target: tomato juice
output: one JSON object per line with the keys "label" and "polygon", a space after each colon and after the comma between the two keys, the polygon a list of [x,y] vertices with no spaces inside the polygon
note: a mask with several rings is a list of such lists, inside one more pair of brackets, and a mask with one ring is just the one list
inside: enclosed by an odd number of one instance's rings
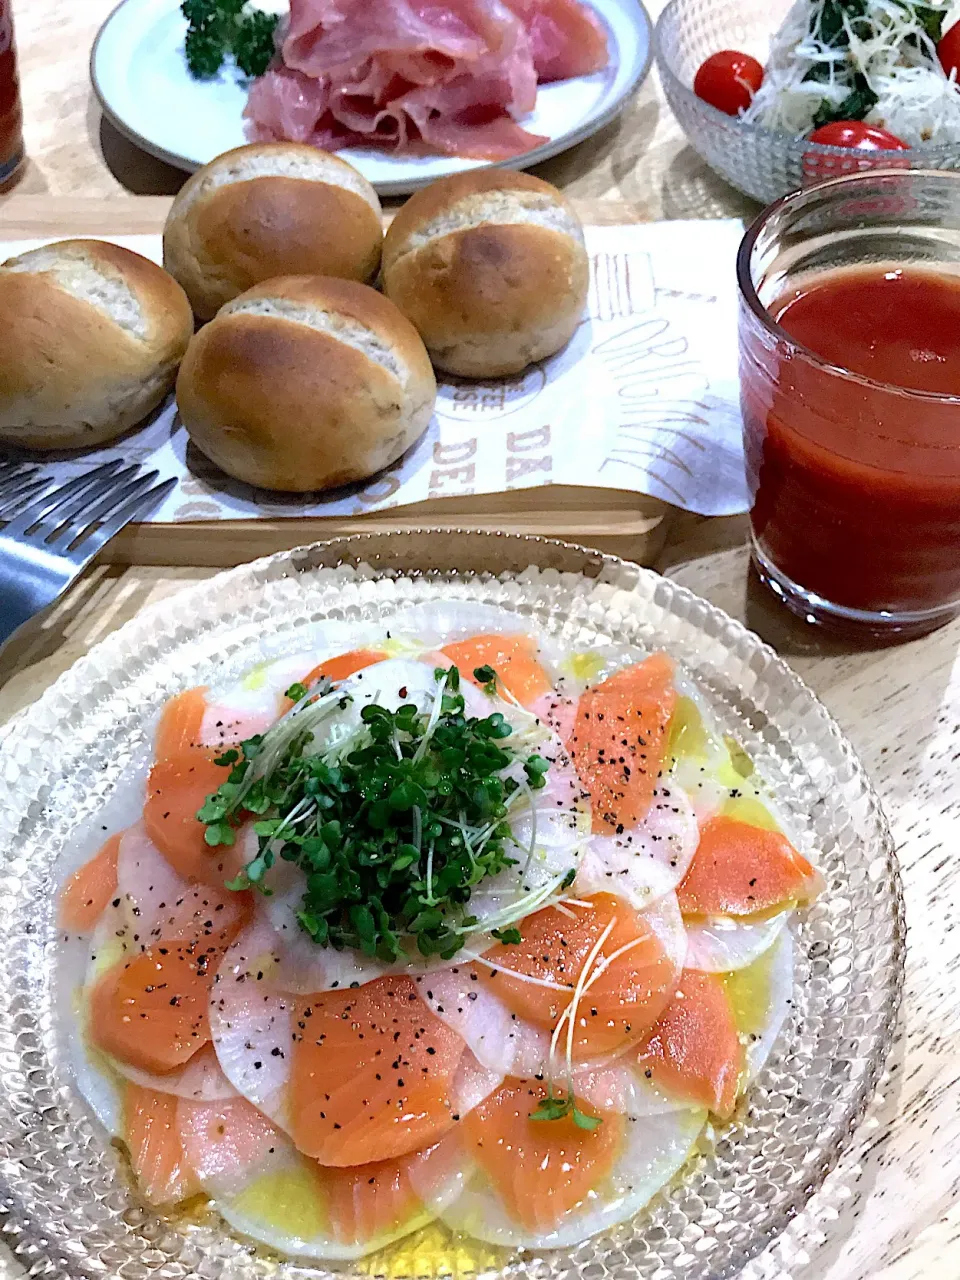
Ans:
{"label": "tomato juice", "polygon": [[804,602],[825,603],[828,617],[855,622],[889,617],[907,632],[935,626],[960,608],[960,276],[916,265],[876,264],[851,266],[793,278],[788,288],[766,304],[765,317],[745,300],[741,313],[741,391],[755,553],[761,571],[802,612]]}
{"label": "tomato juice", "polygon": [[13,33],[13,23],[10,0],[0,0],[0,193],[16,181],[23,159],[22,114],[19,82]]}

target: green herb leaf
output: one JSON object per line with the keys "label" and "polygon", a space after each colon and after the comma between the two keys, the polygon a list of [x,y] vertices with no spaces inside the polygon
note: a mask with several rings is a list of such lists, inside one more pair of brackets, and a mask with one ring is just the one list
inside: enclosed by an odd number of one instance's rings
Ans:
{"label": "green herb leaf", "polygon": [[508,945],[519,945],[522,941],[522,936],[519,930],[511,927],[502,930],[492,929],[490,934],[503,944]]}
{"label": "green herb leaf", "polygon": [[484,689],[491,696],[495,694],[497,690],[497,675],[495,670],[489,665],[483,665],[474,669],[473,674],[474,678]]}
{"label": "green herb leaf", "polygon": [[814,129],[830,123],[841,121],[862,121],[878,101],[878,97],[862,74],[858,73],[854,77],[854,87],[845,99],[835,106],[824,100],[814,117]]}
{"label": "green herb leaf", "polygon": [[233,52],[237,65],[246,75],[254,78],[262,76],[266,71],[275,53],[275,33],[279,20],[279,14],[270,14],[260,11],[253,11],[242,20],[233,40]]}
{"label": "green herb leaf", "polygon": [[943,24],[948,12],[948,8],[937,8],[929,5],[915,4],[914,9],[918,21],[923,28],[925,33],[934,44],[938,44],[943,34]]}
{"label": "green herb leaf", "polygon": [[238,68],[246,75],[256,77],[264,74],[275,52],[275,34],[280,16],[246,8],[246,0],[183,0],[181,11],[189,24],[185,39],[185,54],[191,74],[197,79],[208,79],[218,74],[228,57],[232,56]]}
{"label": "green herb leaf", "polygon": [[599,1127],[602,1123],[602,1118],[598,1116],[594,1116],[584,1113],[574,1104],[572,1110],[572,1114],[575,1124],[580,1128],[587,1131],[592,1131]]}
{"label": "green herb leaf", "polygon": [[546,1098],[542,1099],[535,1110],[527,1118],[536,1121],[554,1121],[570,1116],[576,1126],[586,1131],[593,1131],[602,1124],[602,1118],[585,1113],[577,1106],[575,1096],[571,1090],[563,1096],[554,1095],[551,1090]]}

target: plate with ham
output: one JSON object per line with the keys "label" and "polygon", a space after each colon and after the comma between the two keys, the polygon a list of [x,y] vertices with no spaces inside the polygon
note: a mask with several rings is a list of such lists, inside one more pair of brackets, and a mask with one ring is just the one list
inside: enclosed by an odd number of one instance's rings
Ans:
{"label": "plate with ham", "polygon": [[404,195],[446,174],[489,164],[526,168],[581,142],[615,117],[647,74],[651,61],[651,22],[640,0],[435,0],[267,0],[278,15],[274,56],[261,77],[245,76],[230,56],[216,74],[199,78],[190,72],[185,47],[189,24],[175,0],[124,0],[103,25],[93,50],[90,74],[105,114],[120,131],[147,152],[188,171],[247,141],[297,140],[338,152],[362,171],[382,195]]}

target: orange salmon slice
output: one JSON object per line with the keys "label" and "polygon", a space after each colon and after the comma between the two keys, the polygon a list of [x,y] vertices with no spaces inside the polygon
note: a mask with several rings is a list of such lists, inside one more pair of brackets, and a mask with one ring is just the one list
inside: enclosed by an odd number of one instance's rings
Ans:
{"label": "orange salmon slice", "polygon": [[61,893],[59,908],[59,921],[62,928],[77,932],[87,932],[92,929],[107,905],[116,894],[118,856],[122,833],[118,833],[107,840],[96,855],[71,875],[65,884]]}
{"label": "orange salmon slice", "polygon": [[124,1096],[124,1136],[130,1155],[131,1162],[141,1192],[150,1203],[159,1205],[175,1203],[201,1192],[200,1184],[183,1151],[177,1124],[177,1097],[127,1083]]}
{"label": "orange salmon slice", "polygon": [[162,713],[155,737],[155,759],[160,760],[174,758],[199,745],[202,725],[207,707],[207,688],[202,686],[187,690],[169,700]]}
{"label": "orange salmon slice", "polygon": [[172,699],[164,709],[156,735],[156,762],[150,772],[143,818],[147,834],[174,869],[186,879],[212,885],[221,884],[238,870],[238,856],[221,847],[212,847],[205,842],[205,826],[195,816],[208,796],[227,780],[230,767],[216,765],[215,760],[223,755],[224,747],[204,747],[199,745],[200,728],[206,709],[206,689],[190,689]]}
{"label": "orange salmon slice", "polygon": [[[501,972],[477,961],[481,977],[513,1013],[552,1032],[570,1002],[584,968],[609,925],[610,932],[592,963],[586,982],[602,967],[598,977],[584,991],[576,1010],[572,1056],[580,1061],[615,1053],[640,1040],[656,1021],[674,992],[680,971],[646,921],[624,901],[606,893],[586,900],[590,907],[574,907],[575,919],[553,907],[545,908],[520,922],[521,944],[502,944],[484,953],[484,958],[500,967]],[[557,1044],[561,1055],[566,1052],[567,1030],[565,1025]],[[562,991],[536,983],[560,984]],[[524,977],[514,978],[501,970],[506,969]]]}
{"label": "orange salmon slice", "polygon": [[648,1079],[669,1095],[709,1109],[721,1118],[729,1117],[735,1105],[744,1059],[731,1005],[722,977],[705,972],[684,970],[675,996],[640,1050],[638,1060]]}
{"label": "orange salmon slice", "polygon": [[[609,1175],[621,1145],[624,1118],[606,1112],[600,1125],[592,1130],[581,1129],[570,1116],[548,1121],[534,1121],[529,1118],[548,1093],[540,1082],[508,1078],[501,1087],[467,1116],[462,1135],[466,1147],[490,1179],[511,1218],[530,1231],[547,1231],[558,1226],[566,1215]],[[577,1107],[591,1116],[599,1114],[581,1101]]]}
{"label": "orange salmon slice", "polygon": [[331,1229],[336,1239],[347,1245],[362,1245],[398,1229],[422,1207],[411,1183],[410,1168],[422,1157],[414,1155],[396,1160],[373,1162],[348,1168],[317,1167]]}
{"label": "orange salmon slice", "polygon": [[523,634],[483,634],[444,645],[440,651],[457,666],[462,677],[475,685],[479,684],[473,674],[478,667],[489,666],[495,671],[500,685],[524,707],[530,707],[539,697],[552,691],[553,684],[537,657],[537,646],[533,637]]}
{"label": "orange salmon slice", "polygon": [[180,1098],[177,1108],[177,1122],[180,1139],[186,1161],[202,1184],[211,1184],[217,1189],[241,1186],[267,1159],[282,1139],[277,1129],[244,1097],[210,1102],[200,1102]]}
{"label": "orange salmon slice", "polygon": [[221,959],[238,926],[220,931],[217,939],[202,938],[186,941],[180,939],[160,940],[132,959],[121,960],[100,979],[91,996],[91,1037],[102,1050],[127,1064],[157,1075],[182,1066],[211,1039],[208,1018],[209,992]]}
{"label": "orange salmon slice", "polygon": [[670,722],[676,703],[673,662],[667,655],[658,652],[640,664],[618,671],[600,684],[586,690],[579,700],[568,748],[579,778],[591,797],[593,832],[599,834],[617,833],[635,828],[650,810],[666,752]]}
{"label": "orange salmon slice", "polygon": [[696,854],[688,872],[678,890],[680,909],[686,914],[750,916],[790,902],[810,903],[824,887],[822,877],[809,862],[781,833],[756,827],[725,815],[710,818],[703,826]]}
{"label": "orange salmon slice", "polygon": [[324,1165],[340,1167],[398,1158],[433,1142],[454,1126],[457,1119],[452,1109],[452,1081],[465,1048],[463,1040],[436,1017],[420,1001],[410,977],[382,978],[350,990],[327,992],[298,1000],[295,1009],[296,1031],[290,1083],[291,1134],[298,1148]]}
{"label": "orange salmon slice", "polygon": [[314,682],[324,677],[337,684],[357,672],[386,659],[387,655],[383,652],[367,649],[358,649],[323,661],[308,672],[301,682],[308,687]]}

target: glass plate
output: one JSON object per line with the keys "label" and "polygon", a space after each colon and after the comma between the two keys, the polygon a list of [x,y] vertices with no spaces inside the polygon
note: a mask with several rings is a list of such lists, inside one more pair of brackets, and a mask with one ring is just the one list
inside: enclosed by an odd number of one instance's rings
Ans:
{"label": "glass plate", "polygon": [[799,918],[794,1010],[736,1121],[716,1131],[679,1178],[630,1224],[567,1251],[503,1255],[429,1231],[406,1247],[338,1270],[349,1275],[507,1275],[549,1280],[707,1279],[732,1275],[796,1215],[837,1161],[875,1087],[894,1029],[902,985],[904,925],[898,872],[888,827],[861,765],[825,710],[771,649],[729,617],[667,579],[597,552],[534,537],[415,531],[355,536],[279,554],[232,570],[145,611],[76,664],[8,731],[0,757],[0,893],[0,1212],[5,1240],[31,1271],[51,1276],[176,1277],[241,1280],[329,1275],[328,1270],[283,1261],[234,1234],[212,1213],[200,1221],[158,1215],[140,1206],[115,1153],[70,1086],[65,1042],[69,1029],[55,1007],[56,934],[53,907],[60,853],[109,798],[126,763],[145,747],[145,725],[172,693],[217,676],[237,675],[262,658],[303,647],[305,630],[324,618],[385,619],[404,605],[444,597],[499,604],[529,616],[571,645],[618,642],[665,648],[683,663],[723,726],[749,752],[807,851],[816,850],[829,887],[819,902]]}

